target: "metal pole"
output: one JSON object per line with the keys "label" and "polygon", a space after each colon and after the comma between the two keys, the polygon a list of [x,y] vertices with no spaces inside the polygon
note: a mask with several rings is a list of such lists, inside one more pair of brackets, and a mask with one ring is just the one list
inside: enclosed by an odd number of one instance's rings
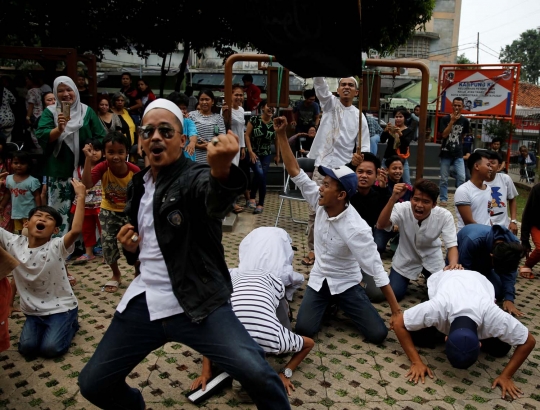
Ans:
{"label": "metal pole", "polygon": [[230,118],[232,106],[232,85],[233,67],[234,63],[241,61],[268,62],[272,59],[272,62],[277,62],[276,56],[270,56],[266,54],[258,54],[238,53],[232,55],[228,57],[225,63],[224,77],[224,81],[225,93],[224,92],[225,104],[230,107],[231,107],[228,111],[228,119],[224,120],[230,122]]}
{"label": "metal pole", "polygon": [[477,59],[476,64],[479,64],[479,32],[477,32],[477,46],[476,44],[477,50]]}
{"label": "metal pole", "polygon": [[[359,86],[358,104],[359,114],[359,127],[358,134],[357,149],[357,153],[360,154],[362,150],[362,123],[363,89],[363,73],[361,69],[358,82]],[[361,25],[361,0],[358,0],[358,9],[359,13],[360,23]]]}
{"label": "metal pole", "polygon": [[418,149],[416,175],[417,180],[423,178],[425,151],[425,134],[427,119],[429,84],[429,69],[426,64],[419,61],[395,60],[367,59],[365,66],[381,67],[412,68],[420,70],[422,75],[420,105],[420,117],[422,120],[419,125]]}

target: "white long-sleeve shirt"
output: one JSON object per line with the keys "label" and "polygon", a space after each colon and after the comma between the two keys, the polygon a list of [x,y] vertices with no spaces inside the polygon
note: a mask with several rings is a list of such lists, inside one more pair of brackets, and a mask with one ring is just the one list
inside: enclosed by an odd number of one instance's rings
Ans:
{"label": "white long-sleeve shirt", "polygon": [[319,188],[316,183],[309,178],[305,172],[301,171],[296,177],[291,178],[301,191],[305,199],[316,212],[314,230],[314,251],[317,256],[314,266],[311,271],[308,286],[318,292],[322,286],[325,279],[327,281],[331,294],[339,294],[360,283],[362,279],[361,271],[373,277],[377,288],[389,284],[389,278],[384,269],[372,235],[372,230],[351,205],[337,216],[329,217],[325,209],[318,204],[319,196]]}
{"label": "white long-sleeve shirt", "polygon": [[394,225],[398,225],[400,233],[400,242],[392,261],[392,266],[398,273],[407,278],[413,280],[417,279],[423,268],[427,269],[431,274],[443,269],[445,264],[441,248],[441,241],[438,237],[442,237],[447,249],[457,246],[457,235],[453,216],[448,210],[440,207],[433,207],[430,216],[423,220],[420,226],[413,214],[411,202],[395,203],[392,211],[389,225],[385,230],[390,231]]}
{"label": "white long-sleeve shirt", "polygon": [[440,271],[431,275],[427,282],[429,300],[404,311],[404,323],[407,330],[414,331],[433,326],[446,335],[449,334],[451,324],[457,317],[466,316],[473,320],[478,326],[478,336],[480,340],[494,337],[513,346],[525,344],[529,333],[527,328],[517,319],[497,306],[495,302],[495,293],[494,288],[487,278],[478,272],[466,270],[454,270],[450,271]]}
{"label": "white long-sleeve shirt", "polygon": [[[351,161],[355,145],[357,141],[359,126],[359,111],[357,107],[353,106],[346,107],[340,102],[339,98],[332,94],[326,81],[323,77],[314,77],[314,88],[316,95],[319,100],[323,114],[320,122],[319,127],[308,156],[310,158],[315,159],[315,166],[321,165],[332,168],[347,164]],[[370,137],[368,124],[364,115],[362,113],[362,139],[361,148],[362,152],[370,152]]]}

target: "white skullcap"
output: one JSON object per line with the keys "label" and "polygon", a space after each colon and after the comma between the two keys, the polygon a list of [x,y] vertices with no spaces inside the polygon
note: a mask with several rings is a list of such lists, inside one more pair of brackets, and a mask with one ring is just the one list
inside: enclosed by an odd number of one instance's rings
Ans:
{"label": "white skullcap", "polygon": [[351,78],[355,83],[357,90],[358,88],[358,83],[356,79],[357,78],[350,76],[352,77],[346,77],[340,78],[338,82],[338,87],[340,84],[342,79]]}
{"label": "white skullcap", "polygon": [[159,108],[167,110],[174,114],[178,118],[182,125],[183,128],[184,124],[184,118],[182,113],[178,106],[172,102],[164,98],[158,98],[149,104],[144,111],[143,118],[147,113],[153,109]]}

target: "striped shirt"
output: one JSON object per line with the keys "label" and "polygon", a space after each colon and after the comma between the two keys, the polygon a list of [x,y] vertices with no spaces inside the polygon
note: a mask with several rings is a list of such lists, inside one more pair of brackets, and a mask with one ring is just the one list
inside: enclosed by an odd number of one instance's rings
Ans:
{"label": "striped shirt", "polygon": [[233,310],[250,335],[261,347],[267,353],[280,354],[290,352],[297,352],[303,349],[303,338],[283,327],[276,316],[276,310],[280,300],[284,297],[285,289],[281,280],[266,272],[259,270],[254,270],[241,273],[237,271],[232,275],[233,292],[231,299]]}
{"label": "striped shirt", "polygon": [[[225,134],[226,130],[223,118],[222,116],[218,114],[204,115],[197,111],[193,111],[189,113],[189,117],[195,124],[197,131],[198,138],[209,142],[214,137],[216,126],[219,134]],[[195,153],[196,157],[196,162],[207,163],[207,151],[205,150],[196,149]]]}

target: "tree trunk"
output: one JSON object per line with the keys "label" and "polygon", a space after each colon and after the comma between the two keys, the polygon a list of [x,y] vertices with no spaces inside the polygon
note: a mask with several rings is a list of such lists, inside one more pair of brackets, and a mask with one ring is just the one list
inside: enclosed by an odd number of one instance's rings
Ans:
{"label": "tree trunk", "polygon": [[163,98],[164,89],[167,70],[165,70],[165,66],[167,57],[167,54],[165,54],[164,53],[161,67],[160,86],[160,90],[159,97],[162,98]]}
{"label": "tree trunk", "polygon": [[185,40],[184,45],[184,52],[181,63],[179,69],[179,73],[177,74],[177,78],[175,86],[175,90],[176,92],[180,92],[181,85],[184,79],[185,75],[184,75],[186,67],[187,67],[187,63],[191,49],[190,42]]}

